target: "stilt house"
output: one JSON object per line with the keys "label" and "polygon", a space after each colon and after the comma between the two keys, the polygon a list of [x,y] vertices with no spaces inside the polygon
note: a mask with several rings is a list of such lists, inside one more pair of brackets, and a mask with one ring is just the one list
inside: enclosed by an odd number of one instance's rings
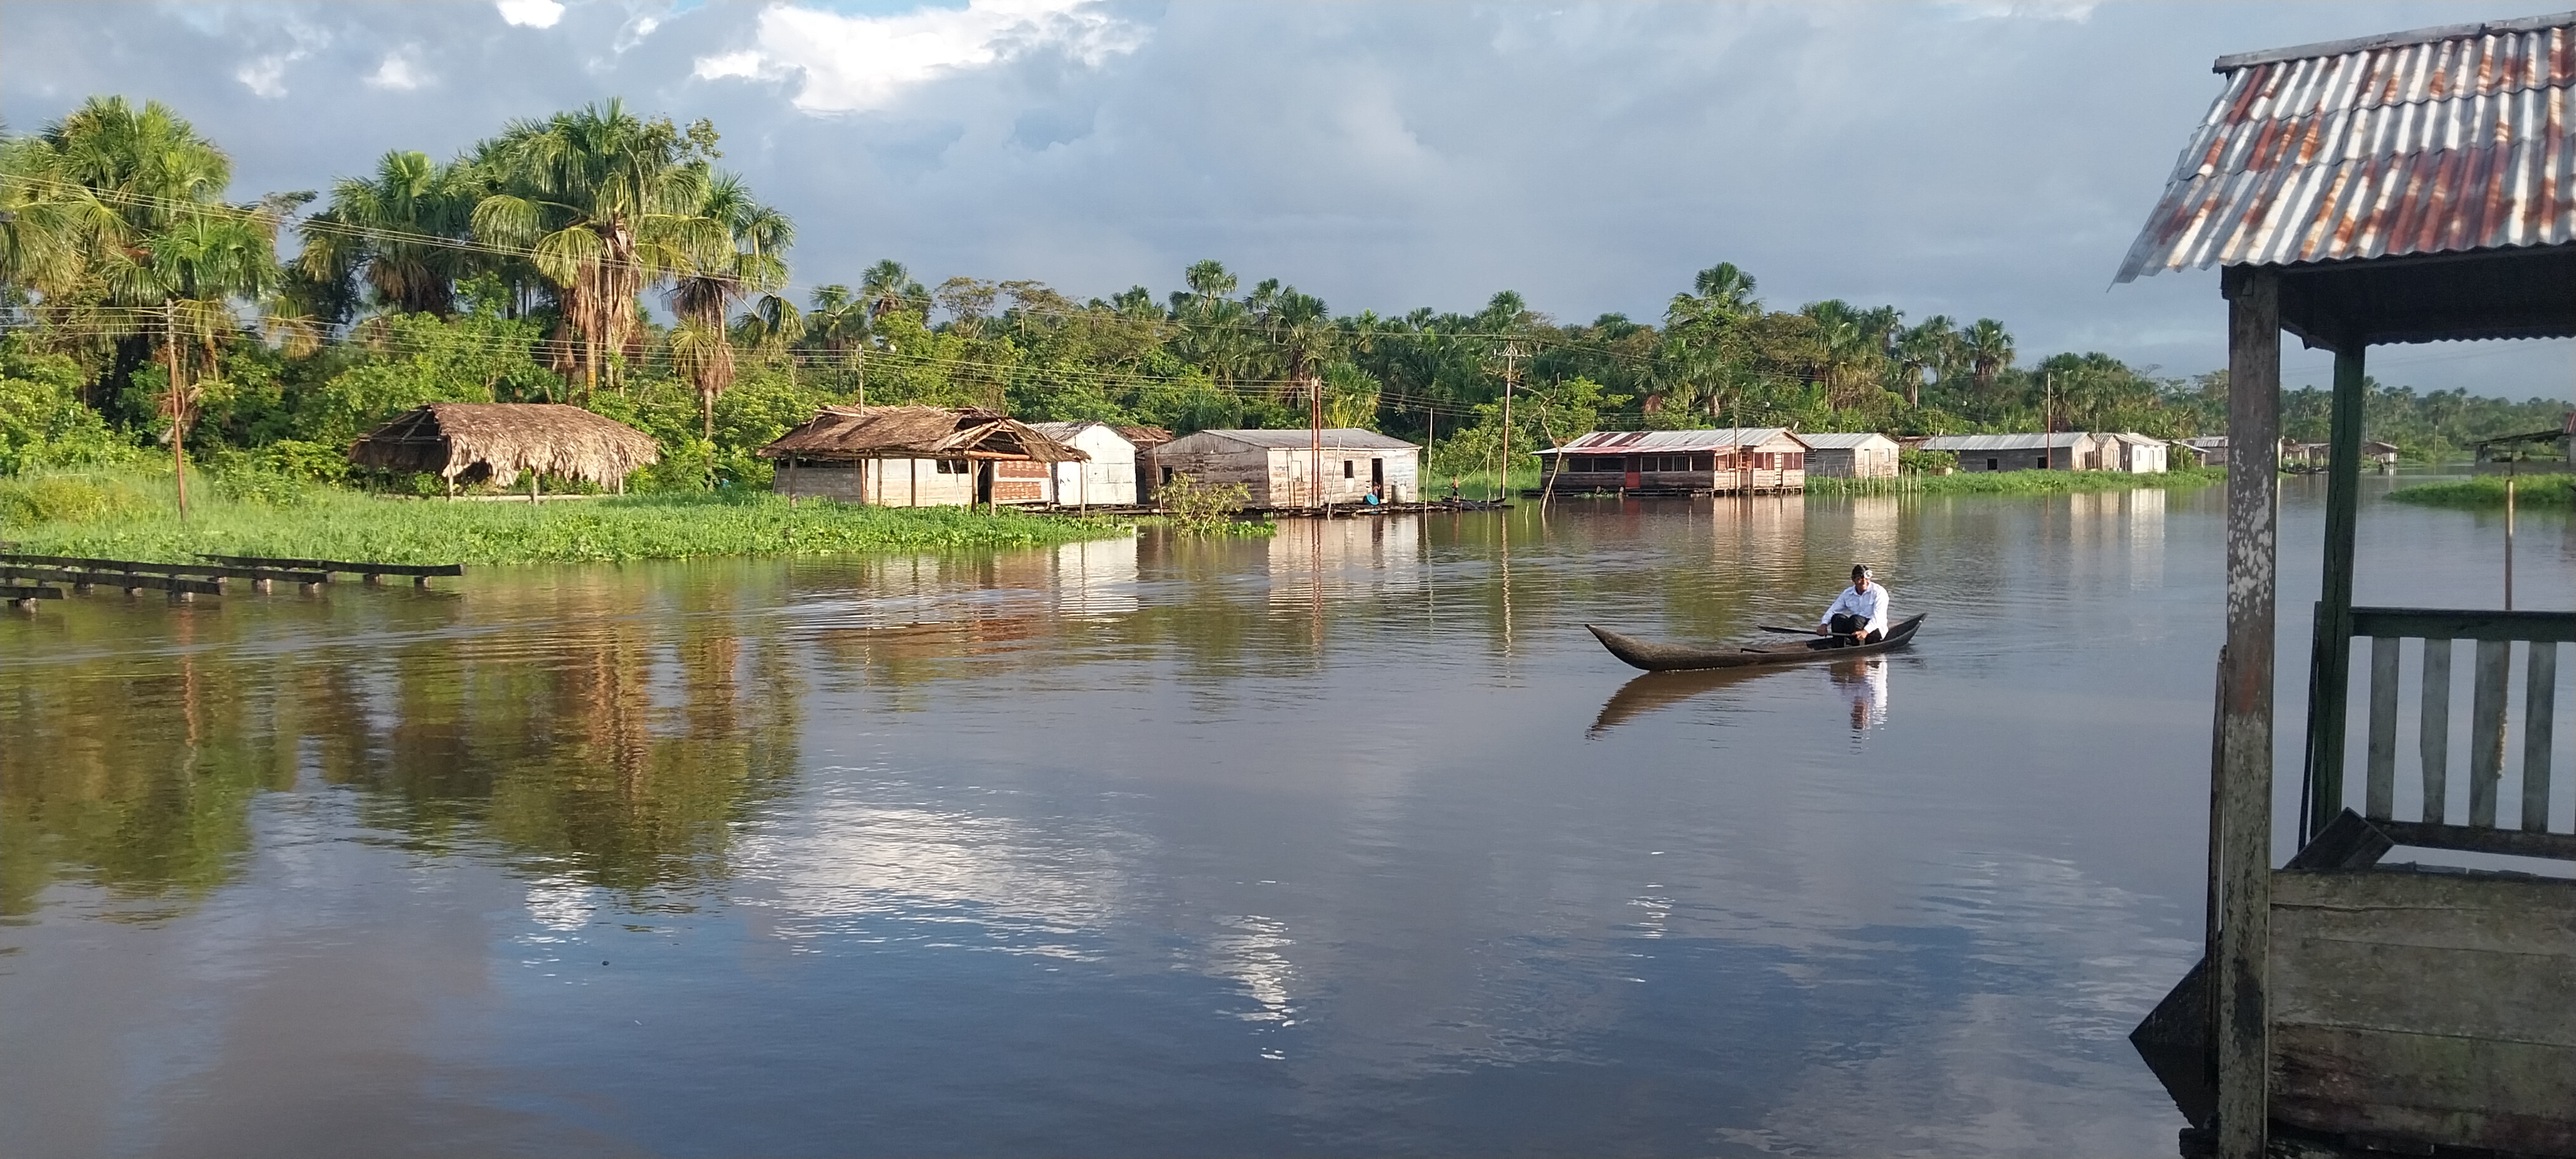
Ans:
{"label": "stilt house", "polygon": [[[2212,765],[2207,955],[2132,1037],[2196,1128],[2185,1143],[2233,1159],[2299,1152],[2576,1156],[2576,840],[2566,807],[2573,779],[2553,736],[2562,644],[2576,638],[2576,613],[2501,607],[2356,607],[2353,602],[2367,351],[2390,344],[2576,336],[2576,119],[2565,115],[2576,87],[2576,12],[2371,37],[2219,58],[2220,89],[2115,278],[2219,266],[2229,328],[2226,597]],[[2335,357],[2320,584],[2312,618],[2302,756],[2294,768],[2275,768],[2276,618],[2312,607],[2277,602],[2280,357],[2284,331]],[[2438,871],[2381,861],[2400,845],[2422,858],[2482,854],[2481,867]],[[2286,862],[2275,847],[2274,800],[2301,802]],[[2195,842],[2172,850],[2178,862],[2199,863]]]}
{"label": "stilt house", "polygon": [[1156,472],[1151,462],[1151,451],[1175,440],[1174,435],[1164,427],[1140,426],[1120,426],[1115,428],[1135,449],[1135,494],[1139,503],[1151,502]]}
{"label": "stilt house", "polygon": [[1800,433],[1796,437],[1808,447],[1805,463],[1806,474],[1815,477],[1868,478],[1893,478],[1899,475],[1899,443],[1882,434],[1864,431],[1860,433]]}
{"label": "stilt house", "polygon": [[1593,432],[1537,453],[1557,492],[1599,491],[1626,494],[1742,494],[1804,491],[1809,445],[1783,427],[1655,431]]}
{"label": "stilt house", "polygon": [[1961,472],[1984,472],[2026,470],[2083,470],[2100,468],[2101,449],[2098,437],[2084,432],[1936,436],[1924,441],[1921,449],[1954,454]]}
{"label": "stilt house", "polygon": [[754,453],[777,463],[772,490],[783,495],[898,507],[1022,504],[1045,502],[1052,491],[1053,464],[1084,461],[1085,452],[1061,444],[997,412],[978,408],[829,406],[806,423]]}
{"label": "stilt house", "polygon": [[1046,501],[1062,506],[1125,506],[1139,503],[1137,488],[1137,447],[1119,428],[1096,421],[1031,423],[1030,428],[1063,446],[1083,451],[1085,459],[1054,462]]}
{"label": "stilt house", "polygon": [[[1418,501],[1418,446],[1365,429],[1343,428],[1321,431],[1321,451],[1317,454],[1311,430],[1201,430],[1156,448],[1147,456],[1155,471],[1157,488],[1182,474],[1201,484],[1244,484],[1254,507],[1294,507],[1362,503],[1374,488],[1385,503]],[[1320,459],[1321,486],[1309,484]]]}

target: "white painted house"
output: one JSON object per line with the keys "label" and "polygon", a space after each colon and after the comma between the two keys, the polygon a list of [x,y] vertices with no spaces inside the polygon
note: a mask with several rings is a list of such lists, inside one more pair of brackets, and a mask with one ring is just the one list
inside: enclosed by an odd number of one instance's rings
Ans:
{"label": "white painted house", "polygon": [[1138,503],[1136,445],[1116,427],[1101,422],[1087,421],[1030,423],[1030,427],[1054,442],[1080,450],[1088,456],[1087,460],[1053,463],[1050,501],[1061,506],[1124,506]]}

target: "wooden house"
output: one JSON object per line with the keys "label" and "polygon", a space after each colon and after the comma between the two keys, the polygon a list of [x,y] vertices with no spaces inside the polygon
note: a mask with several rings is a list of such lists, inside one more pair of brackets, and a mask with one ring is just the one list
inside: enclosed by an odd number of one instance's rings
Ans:
{"label": "wooden house", "polygon": [[1096,421],[1031,423],[1030,428],[1059,444],[1082,451],[1085,459],[1054,462],[1046,501],[1062,506],[1124,506],[1137,504],[1137,447],[1119,428]]}
{"label": "wooden house", "polygon": [[2228,462],[2228,441],[2226,435],[2193,437],[2177,440],[2172,445],[2174,454],[2187,455],[2195,466],[2212,467],[2225,467]]}
{"label": "wooden house", "polygon": [[1587,433],[1557,447],[1539,451],[1543,474],[1558,492],[1611,492],[1625,494],[1742,494],[1804,491],[1808,445],[1783,427]]}
{"label": "wooden house", "polygon": [[777,463],[772,490],[781,495],[900,507],[1024,504],[1046,502],[1053,490],[1053,464],[1082,461],[1085,452],[1058,443],[1000,413],[984,409],[917,406],[829,406],[805,424],[754,452]]}
{"label": "wooden house", "polygon": [[2101,447],[2099,438],[2086,432],[1933,436],[1921,443],[1924,450],[1955,454],[1960,472],[1983,472],[2025,470],[2088,470],[2101,468]]}
{"label": "wooden house", "polygon": [[1138,503],[1151,503],[1156,473],[1150,461],[1150,451],[1175,440],[1172,432],[1162,427],[1135,425],[1123,425],[1115,428],[1134,448],[1134,485]]}
{"label": "wooden house", "polygon": [[[2576,613],[2471,607],[2360,607],[2353,603],[2369,349],[2394,344],[2576,336],[2576,183],[2557,179],[2555,166],[2576,152],[2576,124],[2557,114],[2576,93],[2576,12],[2220,57],[2218,97],[2189,135],[2166,187],[2114,279],[2217,265],[2229,336],[2224,631],[2213,734],[2207,837],[2174,846],[2174,864],[2208,867],[2205,955],[2131,1037],[2193,1125],[2182,1148],[2232,1159],[2288,1154],[2576,1155],[2576,838],[2559,803],[2576,787],[2553,739],[2562,645],[2576,638]],[[2320,569],[2315,601],[2279,602],[2280,367],[2284,332],[2334,356]],[[2276,762],[2275,693],[2282,624],[2313,609],[2298,762]],[[2300,802],[2286,861],[2275,844],[2274,802]],[[2410,863],[2382,863],[2402,846]]]}
{"label": "wooden house", "polygon": [[[1297,507],[1363,503],[1374,490],[1385,504],[1419,501],[1419,450],[1415,445],[1366,429],[1340,428],[1321,431],[1319,451],[1311,430],[1200,430],[1155,448],[1146,457],[1154,469],[1157,488],[1179,475],[1211,485],[1243,484],[1254,507]],[[1321,485],[1311,482],[1320,467]]]}
{"label": "wooden house", "polygon": [[1873,432],[1851,433],[1802,433],[1795,436],[1808,447],[1804,468],[1810,476],[1849,478],[1895,478],[1899,473],[1899,444],[1887,436]]}

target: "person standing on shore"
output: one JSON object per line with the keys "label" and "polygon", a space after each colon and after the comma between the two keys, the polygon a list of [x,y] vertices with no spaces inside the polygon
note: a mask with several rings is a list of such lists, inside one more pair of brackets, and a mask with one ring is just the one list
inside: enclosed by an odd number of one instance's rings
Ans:
{"label": "person standing on shore", "polygon": [[1876,643],[1884,639],[1889,603],[1887,590],[1874,582],[1873,572],[1867,565],[1854,564],[1851,586],[1839,595],[1820,620],[1815,630],[1817,634],[1837,637],[1840,642],[1854,644]]}

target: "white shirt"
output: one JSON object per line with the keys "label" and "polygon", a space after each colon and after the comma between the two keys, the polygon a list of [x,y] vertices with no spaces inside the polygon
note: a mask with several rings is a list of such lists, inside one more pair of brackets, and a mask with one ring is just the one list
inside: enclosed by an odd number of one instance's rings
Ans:
{"label": "white shirt", "polygon": [[1848,587],[1818,621],[1820,627],[1829,625],[1835,615],[1848,614],[1866,617],[1865,630],[1883,633],[1887,630],[1887,618],[1889,602],[1887,590],[1883,584],[1874,582],[1866,593]]}

